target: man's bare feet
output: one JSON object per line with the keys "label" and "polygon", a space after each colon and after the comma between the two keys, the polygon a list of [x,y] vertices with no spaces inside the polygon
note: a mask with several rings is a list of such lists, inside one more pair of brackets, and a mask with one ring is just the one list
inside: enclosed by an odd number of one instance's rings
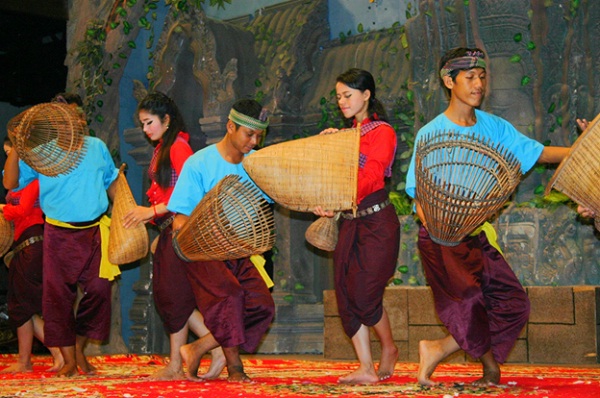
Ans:
{"label": "man's bare feet", "polygon": [[343,384],[372,384],[378,382],[380,379],[375,371],[376,370],[372,367],[367,368],[361,365],[357,370],[347,375],[343,376],[338,379],[338,383]]}
{"label": "man's bare feet", "polygon": [[394,371],[396,362],[398,358],[398,350],[396,346],[392,346],[392,349],[382,349],[382,351],[378,369],[377,374],[380,380],[384,380],[388,379],[393,376]]}
{"label": "man's bare feet", "polygon": [[85,355],[77,353],[76,358],[77,366],[78,366],[82,373],[89,375],[95,375],[96,373],[96,367],[90,364]]}
{"label": "man's bare feet", "polygon": [[438,340],[428,341],[430,340],[421,340],[419,343],[419,355],[420,359],[417,377],[419,384],[426,386],[432,386],[438,384],[430,379],[437,366],[444,358],[444,352],[441,347]]}
{"label": "man's bare feet", "polygon": [[211,362],[208,371],[204,374],[198,377],[204,380],[212,380],[218,378],[225,367],[226,363],[226,359],[222,350],[219,346],[211,351]]}
{"label": "man's bare feet", "polygon": [[208,334],[191,343],[181,346],[180,353],[184,362],[187,366],[187,370],[184,377],[191,381],[203,381],[205,380],[198,377],[198,371],[202,356],[206,354],[209,351],[218,346],[218,344],[211,334]]}
{"label": "man's bare feet", "polygon": [[150,375],[146,377],[146,380],[176,380],[185,379],[185,376],[181,367],[176,365],[172,362],[169,362],[168,364]]}
{"label": "man's bare feet", "polygon": [[65,363],[65,365],[56,373],[56,377],[62,378],[63,377],[72,377],[78,375],[77,365],[78,364],[74,362],[72,363]]}
{"label": "man's bare feet", "polygon": [[228,381],[231,382],[250,382],[251,380],[244,371],[243,366],[239,365],[235,365],[231,366],[227,366],[228,374]]}
{"label": "man's bare feet", "polygon": [[496,385],[499,383],[500,379],[500,371],[485,371],[484,369],[484,376],[479,379],[472,382],[472,385],[477,386],[491,386]]}
{"label": "man's bare feet", "polygon": [[19,362],[17,362],[0,371],[0,373],[14,373],[12,374],[21,373],[25,373],[32,372],[33,368],[31,362],[27,364]]}
{"label": "man's bare feet", "polygon": [[53,357],[53,366],[46,370],[49,372],[53,372],[54,373],[59,371],[64,365],[64,359],[59,349],[54,347],[49,348],[49,349]]}

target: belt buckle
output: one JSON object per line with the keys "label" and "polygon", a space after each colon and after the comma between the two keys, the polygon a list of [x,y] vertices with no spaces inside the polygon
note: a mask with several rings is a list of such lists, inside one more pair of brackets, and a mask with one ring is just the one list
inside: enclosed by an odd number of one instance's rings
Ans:
{"label": "belt buckle", "polygon": [[382,209],[380,205],[381,204],[374,204],[376,205],[372,206],[372,211],[373,213],[378,212]]}

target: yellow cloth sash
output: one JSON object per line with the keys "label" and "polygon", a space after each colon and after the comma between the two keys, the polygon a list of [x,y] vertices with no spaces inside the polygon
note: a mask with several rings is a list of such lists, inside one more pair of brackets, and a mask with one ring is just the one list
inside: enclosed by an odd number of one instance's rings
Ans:
{"label": "yellow cloth sash", "polygon": [[265,282],[268,288],[274,287],[274,283],[266,271],[264,266],[266,262],[266,261],[262,255],[254,255],[250,256],[250,258],[251,263],[252,262],[259,272],[261,276]]}
{"label": "yellow cloth sash", "polygon": [[489,243],[503,256],[503,253],[498,243],[497,238],[497,234],[493,226],[489,222],[485,222],[473,232],[472,232],[470,236],[475,236],[483,231],[485,234]]}
{"label": "yellow cloth sash", "polygon": [[99,277],[112,281],[117,276],[121,274],[119,266],[111,263],[108,259],[108,247],[111,219],[104,214],[99,221],[93,224],[84,226],[75,226],[71,224],[46,217],[46,222],[53,225],[64,228],[77,229],[85,229],[99,225],[101,237],[101,260],[100,264]]}

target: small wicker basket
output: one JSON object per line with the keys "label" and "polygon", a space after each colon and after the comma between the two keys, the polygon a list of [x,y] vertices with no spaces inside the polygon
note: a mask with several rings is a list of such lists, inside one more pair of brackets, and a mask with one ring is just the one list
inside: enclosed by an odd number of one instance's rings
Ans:
{"label": "small wicker basket", "polygon": [[123,218],[129,211],[137,206],[123,171],[124,171],[124,164],[120,169],[116,184],[115,196],[112,211],[112,218],[109,237],[108,256],[110,262],[118,265],[127,264],[145,257],[147,255],[149,247],[149,239],[148,232],[145,225],[141,223],[134,227],[126,228],[123,225]]}
{"label": "small wicker basket", "polygon": [[360,129],[344,129],[336,133],[319,135],[280,143],[263,148],[245,157],[243,166],[255,183],[277,203],[291,210],[310,213],[317,205],[326,210],[338,211],[356,208]]}
{"label": "small wicker basket", "polygon": [[432,240],[442,245],[449,246],[459,245],[460,241],[498,211],[510,197],[520,181],[520,164],[514,155],[498,144],[493,144],[472,134],[458,134],[452,131],[437,131],[423,136],[417,144],[415,160],[416,196],[426,218],[427,228]]}
{"label": "small wicker basket", "polygon": [[562,160],[546,187],[545,194],[548,195],[553,188],[562,192],[578,204],[591,210],[597,215],[594,221],[596,229],[600,230],[600,113],[589,124],[587,128],[578,138],[572,146],[569,155]]}
{"label": "small wicker basket", "polygon": [[264,198],[261,191],[249,181],[242,182],[239,175],[227,175],[215,187],[208,192],[196,207],[185,224],[173,239],[173,246],[178,256],[185,261],[223,261],[244,258],[256,254],[264,253],[274,245],[275,240],[273,212],[269,204]]}
{"label": "small wicker basket", "polygon": [[308,242],[319,249],[326,251],[334,251],[338,240],[338,217],[320,217],[308,227],[305,233],[305,237]]}
{"label": "small wicker basket", "polygon": [[55,176],[71,172],[78,164],[85,154],[86,149],[84,137],[87,133],[87,124],[72,106],[60,103],[42,103],[26,110],[11,119],[7,126],[9,136],[20,158],[32,168],[41,174],[48,176]]}
{"label": "small wicker basket", "polygon": [[13,223],[5,219],[3,213],[0,217],[0,257],[5,255],[8,252],[14,241],[14,228]]}

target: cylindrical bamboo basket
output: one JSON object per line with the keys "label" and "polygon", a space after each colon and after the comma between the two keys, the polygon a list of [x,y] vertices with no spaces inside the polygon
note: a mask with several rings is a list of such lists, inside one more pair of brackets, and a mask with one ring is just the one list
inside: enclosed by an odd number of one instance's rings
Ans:
{"label": "cylindrical bamboo basket", "polygon": [[572,146],[569,155],[562,160],[548,184],[547,183],[545,194],[548,195],[553,188],[562,192],[578,204],[591,210],[597,215],[594,222],[596,229],[600,230],[600,113],[589,124],[587,128],[578,138]]}
{"label": "cylindrical bamboo basket", "polygon": [[259,150],[245,157],[243,166],[255,183],[277,203],[291,210],[310,213],[316,206],[320,206],[325,210],[341,211],[356,208],[360,129],[345,129],[335,133],[313,136],[272,145]]}
{"label": "cylindrical bamboo basket", "polygon": [[305,237],[308,242],[319,249],[326,251],[334,251],[338,238],[338,224],[337,217],[320,217],[308,227],[305,233]]}
{"label": "cylindrical bamboo basket", "polygon": [[26,110],[11,119],[7,126],[9,136],[20,158],[32,168],[41,174],[48,176],[56,176],[62,174],[67,174],[73,170],[84,156],[86,151],[84,137],[87,133],[87,127],[86,123],[72,106],[60,103],[42,103]]}
{"label": "cylindrical bamboo basket", "polygon": [[223,261],[244,258],[256,254],[260,254],[270,249],[274,244],[275,240],[273,212],[269,204],[264,198],[261,191],[249,181],[242,182],[238,175],[227,175],[214,188],[209,191],[195,208],[185,224],[173,239],[173,246],[179,257],[185,261],[209,261],[214,260]]}
{"label": "cylindrical bamboo basket", "polygon": [[14,230],[13,223],[5,219],[3,213],[0,217],[0,257],[5,255],[8,251],[12,245],[14,241]]}
{"label": "cylindrical bamboo basket", "polygon": [[149,247],[149,239],[148,232],[143,222],[134,227],[126,228],[123,225],[123,218],[129,211],[137,206],[126,178],[124,174],[124,164],[120,169],[116,184],[115,196],[112,211],[112,216],[109,239],[108,256],[110,262],[118,265],[127,264],[145,257],[147,255]]}
{"label": "cylindrical bamboo basket", "polygon": [[446,246],[457,246],[460,241],[493,215],[506,203],[521,179],[520,164],[514,155],[500,145],[470,134],[458,134],[452,131],[437,131],[423,136],[417,143],[415,162],[416,190],[416,197],[423,211],[426,221],[427,229],[433,241]]}

